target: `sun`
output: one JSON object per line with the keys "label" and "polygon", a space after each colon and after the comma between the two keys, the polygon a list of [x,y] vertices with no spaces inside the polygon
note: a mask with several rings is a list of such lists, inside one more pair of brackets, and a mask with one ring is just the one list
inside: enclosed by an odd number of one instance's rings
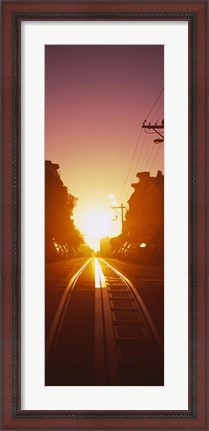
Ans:
{"label": "sun", "polygon": [[101,208],[94,208],[92,209],[86,213],[85,218],[85,223],[83,229],[85,235],[86,241],[95,251],[99,249],[99,243],[100,239],[109,235],[110,235],[112,220],[110,211]]}
{"label": "sun", "polygon": [[81,230],[84,235],[85,240],[88,245],[96,251],[98,251],[100,247],[100,239],[111,235],[112,221],[112,213],[110,209],[102,207],[98,208],[95,207],[82,212],[79,217],[78,223]]}

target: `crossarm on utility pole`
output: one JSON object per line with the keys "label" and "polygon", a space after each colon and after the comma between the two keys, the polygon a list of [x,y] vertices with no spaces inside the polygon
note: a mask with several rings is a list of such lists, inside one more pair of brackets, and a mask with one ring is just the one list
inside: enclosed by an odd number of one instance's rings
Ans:
{"label": "crossarm on utility pole", "polygon": [[118,211],[116,210],[120,210],[120,214],[119,214],[121,217],[122,228],[122,232],[123,232],[124,224],[124,211],[126,207],[123,204],[122,202],[120,206],[111,206],[111,209],[114,209],[117,213]]}
{"label": "crossarm on utility pole", "polygon": [[155,124],[153,125],[149,123],[148,125],[144,123],[143,123],[142,127],[143,129],[154,130],[160,137],[164,139],[164,136],[157,130],[162,130],[160,129],[164,130],[164,123],[160,125]]}

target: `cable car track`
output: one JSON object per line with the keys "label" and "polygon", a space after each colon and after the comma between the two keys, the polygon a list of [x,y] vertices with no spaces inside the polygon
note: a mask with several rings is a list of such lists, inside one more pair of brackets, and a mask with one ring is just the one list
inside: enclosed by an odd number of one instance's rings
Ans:
{"label": "cable car track", "polygon": [[46,358],[48,357],[53,341],[55,344],[55,338],[56,332],[60,333],[61,327],[63,322],[64,316],[66,312],[67,306],[69,302],[72,291],[75,286],[78,279],[90,261],[92,259],[88,259],[88,261],[83,265],[79,269],[70,280],[65,290],[58,307],[57,310],[49,335],[47,339],[46,348]]}
{"label": "cable car track", "polygon": [[[64,384],[69,385],[73,384],[108,385],[163,385],[163,345],[152,320],[143,301],[131,281],[106,260],[94,258],[87,261],[69,282],[58,307],[46,344],[46,372],[51,377],[47,379],[49,385]],[[61,373],[62,379],[52,377],[54,373]],[[88,376],[86,383],[82,379],[85,371]],[[78,301],[74,299],[78,294],[83,299]],[[82,321],[87,313],[86,321],[80,324],[79,317]],[[75,315],[74,320],[69,320],[71,315]],[[89,322],[93,315],[93,323]],[[76,371],[78,384],[75,378]],[[61,371],[58,370],[61,363]],[[77,347],[78,353],[74,351]]]}
{"label": "cable car track", "polygon": [[[101,278],[100,287],[101,285],[102,306],[104,326],[104,341],[105,347],[98,345],[98,350],[106,351],[106,384],[163,384],[163,346],[162,341],[156,329],[152,319],[145,305],[136,289],[129,279],[114,267],[103,259],[99,259],[102,267],[99,272]],[[100,370],[100,377],[102,381],[102,370]],[[135,371],[130,373],[130,366]],[[153,367],[158,369],[153,374]]]}

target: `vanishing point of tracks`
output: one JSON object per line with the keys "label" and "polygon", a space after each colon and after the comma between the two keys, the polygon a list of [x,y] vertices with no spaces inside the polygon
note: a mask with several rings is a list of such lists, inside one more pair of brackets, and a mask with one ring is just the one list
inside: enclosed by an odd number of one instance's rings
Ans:
{"label": "vanishing point of tracks", "polygon": [[146,385],[163,385],[163,345],[149,313],[136,289],[129,279],[104,259],[91,258],[87,260],[77,271],[68,283],[63,293],[55,314],[51,327],[46,340],[46,385]]}

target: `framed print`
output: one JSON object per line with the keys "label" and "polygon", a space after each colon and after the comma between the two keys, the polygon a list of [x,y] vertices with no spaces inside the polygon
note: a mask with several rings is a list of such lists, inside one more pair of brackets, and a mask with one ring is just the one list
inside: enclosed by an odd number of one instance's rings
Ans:
{"label": "framed print", "polygon": [[2,85],[3,102],[2,211],[3,335],[2,343],[3,375],[2,429],[197,429],[208,429],[207,388],[207,156],[207,1],[175,2],[16,2],[2,1],[3,76]]}

